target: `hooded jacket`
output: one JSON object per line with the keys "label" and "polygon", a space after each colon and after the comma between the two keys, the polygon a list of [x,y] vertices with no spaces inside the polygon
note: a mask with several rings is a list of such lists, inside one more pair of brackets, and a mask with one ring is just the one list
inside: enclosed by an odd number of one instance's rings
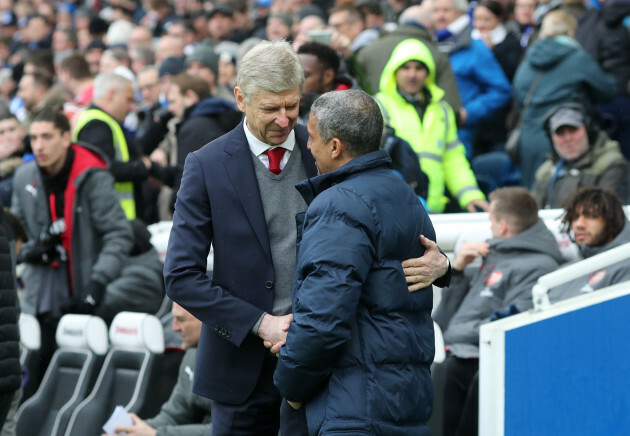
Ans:
{"label": "hooded jacket", "polygon": [[[75,154],[73,168],[81,168],[67,181],[74,186],[74,198],[66,197],[66,217],[70,235],[69,258],[74,291],[78,297],[91,280],[106,286],[119,275],[126,257],[132,245],[132,235],[131,228],[122,210],[113,186],[114,181],[112,175],[103,169],[105,165],[105,159],[99,151],[87,145],[72,144]],[[30,246],[37,243],[41,230],[51,224],[51,218],[45,192],[36,162],[32,161],[15,170],[12,210],[24,226],[29,239],[22,249],[27,251]],[[22,310],[27,313],[37,314],[38,295],[41,287],[46,285],[50,266],[26,263],[24,272],[22,276],[25,290],[21,298]]]}
{"label": "hooded jacket", "polygon": [[298,217],[298,249],[296,278],[293,294],[293,318],[285,345],[281,350],[273,382],[288,400],[307,402],[306,411],[309,434],[428,435],[427,423],[432,409],[432,387],[429,369],[434,353],[433,329],[430,314],[432,303],[431,287],[412,293],[408,291],[400,264],[402,260],[422,254],[423,248],[417,241],[417,235],[423,234],[429,238],[435,235],[432,225],[418,199],[405,182],[387,168],[390,159],[383,150],[359,156],[333,172],[309,179],[296,185],[310,208]]}
{"label": "hooded jacket", "polygon": [[536,181],[533,189],[533,193],[541,208],[561,208],[567,198],[581,187],[596,187],[614,190],[620,198],[626,198],[626,184],[627,162],[620,150],[619,144],[608,137],[605,132],[600,131],[594,145],[582,156],[571,162],[561,161],[555,150],[553,156],[542,164],[536,174]]}
{"label": "hooded jacket", "polygon": [[376,94],[380,89],[380,78],[391,54],[398,44],[407,39],[416,39],[425,44],[430,51],[435,63],[435,83],[445,92],[444,99],[452,108],[457,115],[461,106],[460,96],[448,56],[440,52],[435,45],[429,32],[421,25],[411,22],[402,25],[362,49],[357,56],[357,61],[365,74],[366,83],[360,83],[361,87],[369,93]]}
{"label": "hooded jacket", "polygon": [[[626,259],[605,268],[583,276],[549,290],[548,294],[550,302],[554,303],[565,299],[592,292],[615,284],[630,280],[630,267]],[[583,246],[580,251],[585,259],[630,242],[630,223],[626,222],[621,232],[608,244],[601,246]]]}
{"label": "hooded jacket", "polygon": [[9,394],[20,388],[22,379],[21,372],[19,345],[19,332],[18,323],[19,311],[17,301],[17,292],[15,288],[15,276],[13,270],[13,263],[11,259],[11,251],[7,234],[4,223],[4,212],[0,209],[0,336],[0,398],[5,394]]}
{"label": "hooded jacket", "polygon": [[[444,91],[435,84],[435,64],[428,47],[419,41],[411,39],[399,44],[394,51],[382,74],[380,85],[381,91],[376,96],[384,113],[386,123],[394,129],[396,135],[410,143],[419,158],[421,168],[429,176],[429,186],[427,204],[430,212],[443,212],[447,200],[443,193],[446,186],[463,209],[472,200],[485,199],[484,194],[479,190],[476,180],[466,156],[466,150],[458,138],[454,114],[450,106],[443,99]],[[397,89],[396,72],[402,65],[411,60],[422,61],[427,67],[429,72],[423,88],[428,92],[429,99],[422,121],[415,107],[404,99]]]}
{"label": "hooded jacket", "polygon": [[487,322],[495,310],[507,310],[510,303],[515,303],[520,312],[533,307],[531,290],[539,277],[555,270],[563,260],[555,238],[543,222],[539,220],[535,225],[511,238],[493,238],[488,241],[490,247],[488,255],[483,259],[481,267],[476,271],[472,265],[463,272],[454,272],[450,288],[444,290],[440,304],[432,317],[443,331],[445,346],[458,358],[479,358],[479,330],[481,325]]}
{"label": "hooded jacket", "polygon": [[[601,103],[608,101],[614,96],[615,90],[614,80],[604,73],[593,58],[580,47],[578,42],[565,36],[537,40],[528,50],[514,77],[514,99],[521,113],[522,123],[522,132],[520,145],[521,167],[523,175],[522,185],[529,188],[533,185],[536,170],[545,161],[547,156],[552,150],[550,139],[541,127],[545,114],[551,109],[564,102],[580,101],[586,104]],[[538,78],[538,81],[529,105],[523,110],[523,104],[531,87]]]}
{"label": "hooded jacket", "polygon": [[630,33],[623,21],[630,13],[630,2],[622,0],[607,0],[603,4],[596,2],[601,6],[588,9],[579,19],[579,24],[576,34],[576,38],[590,55],[597,61],[604,71],[615,79],[618,93],[626,94],[630,93],[630,50]]}

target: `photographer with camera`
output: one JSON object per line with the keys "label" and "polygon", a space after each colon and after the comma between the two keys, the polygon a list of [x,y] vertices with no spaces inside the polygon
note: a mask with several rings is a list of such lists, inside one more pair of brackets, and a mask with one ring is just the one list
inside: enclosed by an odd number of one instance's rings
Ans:
{"label": "photographer with camera", "polygon": [[87,145],[78,145],[71,142],[69,122],[61,111],[45,110],[36,115],[29,130],[35,160],[24,165],[15,172],[12,210],[24,226],[29,240],[23,244],[17,259],[25,265],[22,276],[24,290],[21,296],[22,311],[36,315],[42,327],[42,375],[54,351],[56,325],[64,313],[97,313],[105,294],[106,286],[119,276],[132,246],[132,231],[118,200],[112,175],[107,171],[107,161],[99,151]]}

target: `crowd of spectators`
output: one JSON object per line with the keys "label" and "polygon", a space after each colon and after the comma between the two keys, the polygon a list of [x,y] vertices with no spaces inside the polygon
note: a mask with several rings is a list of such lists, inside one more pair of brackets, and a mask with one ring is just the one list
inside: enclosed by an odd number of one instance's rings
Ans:
{"label": "crowd of spectators", "polygon": [[[551,135],[542,125],[547,113],[562,103],[582,104],[593,124],[617,144],[625,159],[629,157],[630,68],[628,19],[630,7],[622,0],[582,2],[520,0],[516,2],[445,0],[419,2],[363,0],[259,1],[92,1],[5,0],[0,7],[0,119],[18,123],[16,135],[0,135],[3,206],[10,206],[10,179],[18,158],[30,155],[29,141],[15,141],[37,111],[47,108],[62,109],[73,125],[73,139],[97,144],[113,162],[110,168],[118,184],[131,183],[136,216],[147,223],[171,219],[173,202],[185,155],[233,128],[240,121],[233,94],[239,62],[246,51],[262,39],[288,39],[300,53],[308,76],[300,108],[300,120],[306,125],[310,105],[319,94],[333,90],[360,88],[375,96],[380,90],[381,76],[396,46],[406,39],[416,39],[428,47],[434,68],[429,74],[455,115],[455,128],[472,170],[481,179],[485,170],[476,167],[474,159],[490,152],[502,152],[511,131],[519,125],[518,147],[512,154],[521,174],[520,185],[533,189],[537,170],[547,158],[556,158]],[[420,150],[403,130],[392,134],[407,140],[420,158],[420,165],[428,177],[428,209],[433,212],[487,209],[461,199],[478,188],[470,183],[452,182],[469,171],[467,163],[452,164],[446,154],[437,161],[443,166],[436,177],[435,162],[430,162],[433,144]],[[120,121],[107,108],[109,98],[104,89],[116,80],[107,74],[123,77],[132,84],[127,107],[121,106]],[[103,110],[121,124],[127,152],[115,157],[112,134],[103,122],[81,114],[88,109]],[[425,120],[423,105],[417,105],[421,131],[434,130],[433,119]],[[614,188],[625,203],[628,181],[616,177]],[[207,82],[207,90],[184,75],[173,88],[170,81],[183,72]],[[390,126],[406,122],[398,116],[389,120]],[[486,196],[492,188],[481,182],[479,188]],[[499,177],[495,186],[516,183]],[[541,203],[543,207],[561,207],[561,202]],[[449,151],[449,143],[438,142],[434,146]],[[586,154],[593,154],[597,147],[593,141]],[[127,205],[126,216],[134,217]]]}
{"label": "crowd of spectators", "polygon": [[[472,279],[460,272],[476,257],[499,256],[502,263],[519,254],[521,239],[553,258],[527,277],[533,279],[556,266],[556,258],[529,233],[553,242],[533,217],[538,208],[567,208],[566,231],[575,235],[579,217],[616,216],[617,228],[603,241],[577,241],[580,246],[618,245],[627,240],[628,223],[618,213],[630,200],[630,4],[627,0],[518,0],[469,2],[465,0],[142,0],[0,0],[0,205],[11,209],[26,231],[14,253],[25,266],[21,284],[21,310],[37,315],[51,337],[62,313],[93,313],[110,321],[119,310],[157,311],[164,293],[159,260],[144,225],[172,219],[186,156],[233,129],[242,119],[234,93],[241,58],[261,40],[287,39],[301,59],[306,79],[300,100],[299,122],[306,125],[312,103],[323,93],[360,88],[376,97],[386,121],[383,144],[393,158],[392,166],[422,199],[429,213],[489,211],[493,226],[493,243],[466,247],[477,253],[466,258],[464,249],[455,265],[455,291],[450,290],[438,314],[453,351],[447,365],[466,372],[466,388],[457,393],[459,403],[449,413],[460,414],[477,367],[462,369],[461,360],[479,357],[477,347],[453,338],[477,336],[479,324],[493,312],[516,302],[519,310],[529,309],[515,285],[503,290],[500,304],[478,308],[474,299],[494,276],[491,271]],[[486,172],[475,164],[481,156],[506,155],[506,143],[517,136],[508,167],[517,178]],[[519,227],[510,218],[519,197],[533,215],[529,224]],[[592,192],[580,201],[574,196],[587,186],[616,192],[603,200]],[[80,171],[107,173],[81,186],[81,174],[71,171],[80,164]],[[57,301],[42,300],[43,283],[54,284]],[[64,281],[50,279],[60,264],[72,271]],[[521,185],[522,189],[490,195],[493,186]],[[553,293],[555,300],[575,295],[574,289]],[[91,243],[75,248],[80,235]],[[531,282],[514,279],[524,288],[531,288]],[[505,230],[497,227],[505,214]],[[68,214],[80,213],[74,224]],[[46,162],[56,152],[60,160]],[[492,187],[480,181],[492,177]],[[64,283],[70,293],[57,289]],[[498,213],[498,205],[511,207]]]}

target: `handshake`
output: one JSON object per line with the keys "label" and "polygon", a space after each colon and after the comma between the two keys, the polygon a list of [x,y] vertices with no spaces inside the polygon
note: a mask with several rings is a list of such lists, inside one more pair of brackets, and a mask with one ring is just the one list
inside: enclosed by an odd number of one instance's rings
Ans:
{"label": "handshake", "polygon": [[[288,331],[293,318],[292,314],[281,316],[276,316],[265,314],[258,329],[258,336],[262,338],[264,346],[269,349],[277,357],[279,356],[280,348],[285,345]],[[299,409],[303,404],[299,402],[288,401],[288,404],[294,409]]]}
{"label": "handshake", "polygon": [[258,329],[258,335],[263,341],[264,346],[269,349],[274,354],[278,356],[281,347],[286,343],[286,339],[290,324],[293,319],[293,315],[276,316],[265,314]]}

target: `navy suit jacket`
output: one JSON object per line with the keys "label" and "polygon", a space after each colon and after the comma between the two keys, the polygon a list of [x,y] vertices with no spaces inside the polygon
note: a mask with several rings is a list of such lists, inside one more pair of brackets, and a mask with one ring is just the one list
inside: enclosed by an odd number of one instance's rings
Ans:
{"label": "navy suit jacket", "polygon": [[[232,131],[188,155],[185,162],[181,186],[178,192],[164,269],[167,295],[204,323],[198,349],[193,389],[195,393],[228,404],[242,404],[253,391],[259,379],[265,357],[269,355],[260,338],[249,333],[263,312],[272,312],[275,280],[268,234],[251,152],[241,123]],[[294,130],[308,178],[317,174],[313,157],[307,147],[308,135],[304,126],[297,125]],[[212,242],[214,250],[213,278],[209,279],[206,274],[207,256]]]}

